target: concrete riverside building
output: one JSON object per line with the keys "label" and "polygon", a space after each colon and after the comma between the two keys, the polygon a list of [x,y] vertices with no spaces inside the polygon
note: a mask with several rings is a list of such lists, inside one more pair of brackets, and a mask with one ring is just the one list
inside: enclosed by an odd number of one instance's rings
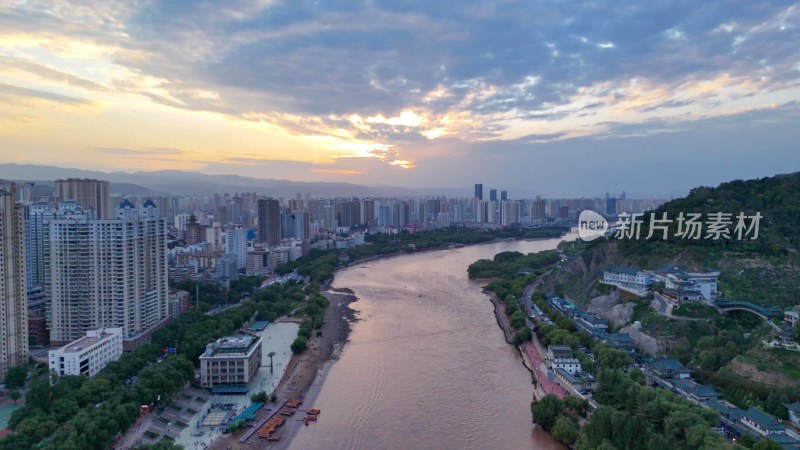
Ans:
{"label": "concrete riverside building", "polygon": [[118,360],[121,356],[123,351],[123,328],[107,328],[87,331],[86,336],[79,339],[61,348],[49,351],[49,369],[61,375],[84,375],[90,378],[94,376],[110,362]]}
{"label": "concrete riverside building", "polygon": [[199,357],[201,365],[200,364],[201,386],[211,388],[218,385],[246,385],[253,378],[261,364],[262,338],[248,335],[238,335],[221,338],[215,342],[207,345],[204,354]]}

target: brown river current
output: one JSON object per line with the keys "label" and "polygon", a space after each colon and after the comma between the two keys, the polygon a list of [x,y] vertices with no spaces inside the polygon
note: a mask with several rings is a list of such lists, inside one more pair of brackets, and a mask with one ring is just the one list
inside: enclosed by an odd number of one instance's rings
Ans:
{"label": "brown river current", "polygon": [[351,288],[359,300],[351,304],[358,318],[339,359],[330,366],[321,385],[318,379],[306,402],[323,411],[318,422],[301,429],[291,442],[290,449],[557,449],[563,448],[531,423],[530,403],[533,395],[532,379],[516,350],[506,343],[494,317],[492,305],[478,283],[467,278],[467,266],[480,258],[490,258],[502,251],[516,250],[524,253],[552,249],[563,239],[575,238],[570,235],[564,238],[529,241],[504,242],[396,256],[362,263],[336,273],[333,288]]}

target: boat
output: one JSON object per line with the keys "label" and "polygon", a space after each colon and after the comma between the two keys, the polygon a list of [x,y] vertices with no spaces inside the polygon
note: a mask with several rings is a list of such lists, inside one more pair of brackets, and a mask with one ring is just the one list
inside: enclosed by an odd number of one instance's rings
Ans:
{"label": "boat", "polygon": [[316,416],[316,415],[320,414],[321,411],[318,409],[309,409],[307,412],[307,414]]}
{"label": "boat", "polygon": [[272,436],[265,438],[269,441],[280,441],[281,438],[279,437],[273,437]]}
{"label": "boat", "polygon": [[317,420],[317,416],[315,415],[309,415],[305,417],[306,421],[315,421]]}

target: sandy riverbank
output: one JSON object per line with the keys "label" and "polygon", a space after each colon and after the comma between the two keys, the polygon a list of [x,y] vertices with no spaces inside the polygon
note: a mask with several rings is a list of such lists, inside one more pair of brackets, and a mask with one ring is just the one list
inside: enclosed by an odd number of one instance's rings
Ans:
{"label": "sandy riverbank", "polygon": [[[326,311],[321,336],[315,336],[309,342],[308,350],[291,358],[284,375],[277,387],[275,392],[279,398],[300,399],[305,403],[298,409],[303,410],[313,407],[312,402],[318,392],[328,368],[338,356],[347,340],[352,323],[355,319],[355,312],[348,306],[357,299],[349,289],[329,289],[327,285],[322,292],[331,303]],[[252,445],[239,443],[239,439],[248,428],[231,435],[224,435],[210,446],[211,449],[240,449],[269,448],[280,449],[287,448],[294,434],[303,427],[299,412],[296,417],[292,417],[273,435],[282,437],[280,442],[268,442],[257,437],[251,438]],[[267,413],[265,408],[258,417]]]}

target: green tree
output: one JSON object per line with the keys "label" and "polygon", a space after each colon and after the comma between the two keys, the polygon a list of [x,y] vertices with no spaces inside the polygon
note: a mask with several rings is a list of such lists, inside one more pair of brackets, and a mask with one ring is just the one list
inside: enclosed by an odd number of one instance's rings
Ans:
{"label": "green tree", "polygon": [[17,365],[9,368],[5,377],[4,382],[7,388],[12,389],[17,389],[23,387],[25,383],[27,376],[27,367],[24,365]]}
{"label": "green tree", "polygon": [[307,350],[308,346],[307,339],[303,336],[298,336],[293,342],[290,347],[293,353],[300,353]]}
{"label": "green tree", "polygon": [[628,374],[631,379],[632,380],[638,384],[643,385],[644,385],[646,381],[646,377],[643,371],[637,367],[630,370]]}
{"label": "green tree", "polygon": [[559,415],[561,415],[564,409],[564,405],[561,399],[552,394],[548,394],[540,400],[534,400],[531,404],[531,409],[533,420],[533,422],[541,426],[544,430],[549,432],[554,426]]}
{"label": "green tree", "polygon": [[265,391],[261,391],[257,393],[252,395],[251,396],[251,401],[255,403],[258,402],[263,402],[265,403],[267,401],[268,395]]}
{"label": "green tree", "polygon": [[779,444],[772,440],[768,438],[763,438],[757,442],[752,446],[753,450],[782,450],[782,448]]}
{"label": "green tree", "polygon": [[621,369],[631,365],[632,361],[625,351],[615,349],[613,348],[607,347],[600,350],[597,354],[596,362],[600,366],[607,369]]}
{"label": "green tree", "polygon": [[21,393],[17,390],[12,390],[9,395],[10,397],[14,402],[14,405],[21,397]]}
{"label": "green tree", "polygon": [[578,439],[578,430],[575,423],[568,417],[562,415],[558,417],[552,429],[552,434],[553,438],[567,445],[571,445]]}
{"label": "green tree", "polygon": [[748,448],[752,448],[755,444],[755,440],[752,435],[748,434],[745,434],[737,438],[736,443]]}

